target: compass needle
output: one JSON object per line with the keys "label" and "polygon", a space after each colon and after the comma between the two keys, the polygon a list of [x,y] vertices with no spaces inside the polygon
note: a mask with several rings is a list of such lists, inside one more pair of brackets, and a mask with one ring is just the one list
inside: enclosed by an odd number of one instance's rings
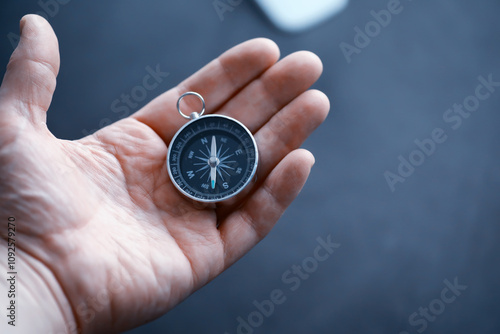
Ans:
{"label": "compass needle", "polygon": [[218,159],[217,156],[217,150],[216,139],[214,135],[213,134],[212,138],[210,154],[209,165],[211,169],[211,185],[212,189],[215,189],[216,180],[217,172]]}

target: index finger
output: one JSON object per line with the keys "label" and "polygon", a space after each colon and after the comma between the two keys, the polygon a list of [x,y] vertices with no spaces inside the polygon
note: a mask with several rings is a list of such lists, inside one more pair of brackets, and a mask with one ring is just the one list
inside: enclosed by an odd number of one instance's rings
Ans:
{"label": "index finger", "polygon": [[[217,110],[238,92],[273,65],[279,59],[279,49],[275,43],[268,39],[260,38],[242,43],[224,53],[174,88],[173,88],[159,96],[133,115],[131,117],[149,126],[168,144],[175,133],[186,121],[177,113],[176,104],[179,97],[185,92],[192,91],[200,93],[206,101],[206,108],[210,113]],[[184,103],[191,102],[186,99]]]}

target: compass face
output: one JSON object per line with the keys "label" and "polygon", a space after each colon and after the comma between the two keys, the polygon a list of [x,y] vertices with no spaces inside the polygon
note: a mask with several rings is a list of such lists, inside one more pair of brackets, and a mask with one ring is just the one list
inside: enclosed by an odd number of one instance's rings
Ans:
{"label": "compass face", "polygon": [[229,117],[218,115],[209,115],[192,120],[179,130],[171,142],[167,160],[169,174],[176,187],[185,195],[198,201],[207,202],[215,202],[225,200],[239,193],[252,179],[256,171],[258,160],[258,153],[255,141],[249,130],[239,122]]}

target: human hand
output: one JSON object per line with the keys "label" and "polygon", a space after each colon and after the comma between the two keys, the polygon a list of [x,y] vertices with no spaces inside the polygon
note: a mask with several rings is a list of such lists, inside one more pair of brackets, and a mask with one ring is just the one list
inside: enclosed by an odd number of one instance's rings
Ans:
{"label": "human hand", "polygon": [[[315,159],[310,153],[298,148],[327,115],[330,103],[322,92],[307,89],[319,78],[322,68],[320,60],[310,52],[297,52],[278,62],[279,50],[270,40],[258,39],[243,43],[228,51],[177,86],[158,97],[136,113],[80,140],[70,141],[56,139],[46,127],[46,117],[55,87],[59,64],[57,39],[49,24],[41,17],[30,15],[21,20],[22,38],[9,63],[0,91],[0,219],[6,223],[9,216],[15,217],[18,270],[21,274],[19,302],[26,315],[18,325],[28,332],[34,328],[40,333],[87,332],[115,332],[132,328],[160,316],[218,275],[246,253],[266,235],[303,187]],[[244,123],[254,134],[260,153],[257,181],[234,200],[214,207],[197,204],[181,195],[170,181],[166,166],[167,148],[174,134],[186,122],[177,114],[176,101],[186,91],[198,91],[207,101],[207,112],[229,115]],[[1,229],[0,254],[7,253],[6,229]],[[1,267],[6,268],[5,256],[1,256]]]}

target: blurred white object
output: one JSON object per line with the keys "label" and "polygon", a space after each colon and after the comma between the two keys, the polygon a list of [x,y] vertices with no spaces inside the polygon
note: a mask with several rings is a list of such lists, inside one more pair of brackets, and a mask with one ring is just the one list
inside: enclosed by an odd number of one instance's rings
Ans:
{"label": "blurred white object", "polygon": [[299,32],[309,28],[322,22],[341,11],[345,8],[349,0],[266,0],[255,0],[273,23],[279,28],[288,32]]}

